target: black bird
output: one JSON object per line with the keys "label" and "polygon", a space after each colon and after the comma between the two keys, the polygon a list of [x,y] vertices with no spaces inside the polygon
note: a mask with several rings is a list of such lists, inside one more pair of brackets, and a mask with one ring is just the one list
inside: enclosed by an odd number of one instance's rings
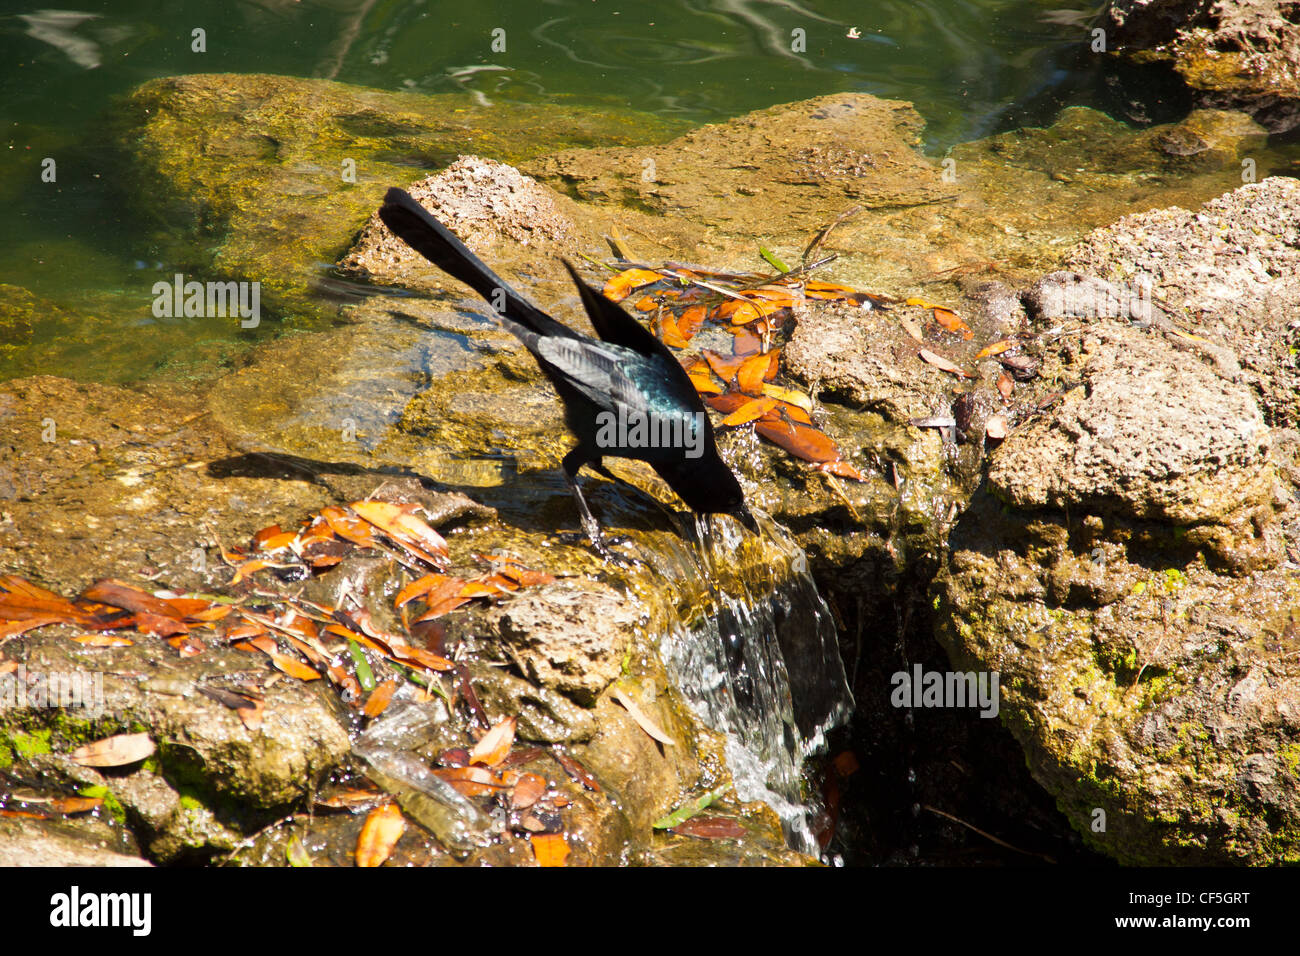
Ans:
{"label": "black bird", "polygon": [[390,188],[378,216],[391,231],[438,267],[475,290],[492,305],[504,325],[533,355],[563,401],[566,423],[578,443],[562,460],[563,473],[577,504],[584,529],[601,556],[611,557],[576,479],[584,464],[613,481],[619,480],[603,466],[605,456],[637,459],[647,462],[695,513],[728,513],[757,533],[758,526],[747,507],[739,483],[718,452],[708,413],[687,374],[669,349],[623,309],[587,285],[568,262],[564,263],[577,287],[581,300],[600,341],[587,337],[563,325],[520,296],[404,190]]}

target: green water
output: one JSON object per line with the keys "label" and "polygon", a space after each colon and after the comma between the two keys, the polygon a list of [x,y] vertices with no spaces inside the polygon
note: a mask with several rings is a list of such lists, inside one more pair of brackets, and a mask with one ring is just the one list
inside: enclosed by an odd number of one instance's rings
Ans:
{"label": "green water", "polygon": [[[1061,105],[1078,102],[1107,106],[1095,91],[1096,58],[1086,56],[1088,10],[1060,12],[1053,3],[1024,0],[807,0],[668,0],[652,3],[558,0],[499,3],[377,0],[244,0],[237,3],[150,2],[78,3],[76,13],[9,4],[0,18],[0,77],[4,141],[0,156],[0,197],[6,226],[0,236],[0,282],[17,286],[66,311],[38,319],[33,348],[0,350],[0,379],[37,372],[124,383],[167,374],[196,377],[218,368],[275,328],[240,333],[224,320],[157,320],[149,310],[152,283],[206,260],[206,250],[187,248],[165,227],[140,222],[123,212],[121,159],[114,147],[113,100],[153,77],[201,72],[262,72],[321,77],[392,90],[469,92],[503,110],[516,101],[551,101],[633,108],[694,122],[722,119],[761,107],[844,90],[913,101],[929,124],[926,143],[932,153],[1001,127],[1049,122]],[[1148,121],[1179,108],[1154,94],[1141,103],[1118,104]],[[42,160],[56,160],[57,182],[41,182]],[[195,27],[206,31],[206,52],[192,50]]]}

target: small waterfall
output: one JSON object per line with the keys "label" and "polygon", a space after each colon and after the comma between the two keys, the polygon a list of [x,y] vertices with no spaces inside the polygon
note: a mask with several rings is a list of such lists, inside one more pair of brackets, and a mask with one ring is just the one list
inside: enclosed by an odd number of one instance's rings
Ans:
{"label": "small waterfall", "polygon": [[[730,519],[696,519],[694,541],[682,541],[676,560],[693,563],[702,589],[686,614],[680,614],[661,644],[661,655],[673,679],[702,722],[726,737],[726,755],[739,798],[766,802],[781,818],[789,845],[813,856],[820,852],[810,827],[803,787],[804,759],[824,746],[827,731],[846,722],[853,709],[831,614],[812,579],[804,553],[784,529],[760,515],[765,541],[747,538]],[[757,544],[768,552],[764,561],[746,561],[743,579],[735,574],[737,551]]]}

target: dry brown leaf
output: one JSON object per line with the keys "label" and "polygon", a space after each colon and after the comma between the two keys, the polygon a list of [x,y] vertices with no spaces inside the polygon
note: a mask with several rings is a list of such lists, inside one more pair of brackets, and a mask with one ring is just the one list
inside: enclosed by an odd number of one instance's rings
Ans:
{"label": "dry brown leaf", "polygon": [[249,705],[236,708],[236,713],[248,731],[254,732],[260,729],[263,723],[264,707],[264,700],[249,698]]}
{"label": "dry brown leaf", "polygon": [[741,824],[732,819],[721,817],[693,817],[672,828],[673,833],[704,839],[736,839],[744,836],[747,832]]}
{"label": "dry brown leaf", "polygon": [[920,349],[919,356],[927,363],[943,371],[968,379],[973,377],[957,365],[944,357],[926,349]]}
{"label": "dry brown leaf", "polygon": [[511,808],[516,809],[525,809],[530,807],[540,799],[546,791],[548,785],[545,778],[536,774],[526,773],[521,775],[511,794]]}
{"label": "dry brown leaf", "polygon": [[594,776],[581,764],[577,760],[561,751],[555,750],[550,752],[570,778],[587,789],[597,793],[602,792],[602,788]]}
{"label": "dry brown leaf", "polygon": [[997,384],[998,390],[1004,402],[1010,402],[1015,386],[1015,379],[1004,370],[999,373]]}
{"label": "dry brown leaf", "polygon": [[611,696],[625,708],[639,726],[652,738],[666,745],[676,745],[676,741],[664,731],[646,714],[627,690],[620,684],[616,684],[611,692]]}
{"label": "dry brown leaf", "polygon": [[83,745],[75,749],[69,756],[72,761],[82,766],[95,767],[112,767],[121,766],[142,760],[154,753],[157,748],[147,733],[133,733],[116,735]]}
{"label": "dry brown leaf", "polygon": [[471,763],[478,763],[494,766],[502,761],[508,753],[513,742],[518,719],[514,717],[506,717],[493,726],[475,745],[470,752]]}

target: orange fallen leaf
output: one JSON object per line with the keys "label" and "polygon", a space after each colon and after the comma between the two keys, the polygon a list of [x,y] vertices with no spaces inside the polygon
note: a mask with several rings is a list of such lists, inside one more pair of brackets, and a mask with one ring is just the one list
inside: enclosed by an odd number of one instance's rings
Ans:
{"label": "orange fallen leaf", "polygon": [[51,802],[51,806],[58,812],[69,815],[90,811],[102,805],[104,801],[102,797],[58,797]]}
{"label": "orange fallen leaf", "polygon": [[738,355],[726,356],[712,349],[704,349],[701,354],[712,371],[725,382],[729,382],[733,380],[747,357]]}
{"label": "orange fallen leaf", "polygon": [[625,270],[607,280],[602,290],[604,296],[614,302],[621,302],[636,289],[646,285],[652,284],[665,278],[660,273],[649,270],[632,268]]}
{"label": "orange fallen leaf", "polygon": [[817,466],[819,471],[850,479],[864,482],[869,479],[855,467],[842,459],[822,463]]}
{"label": "orange fallen leaf", "polygon": [[270,561],[263,559],[252,559],[241,564],[236,567],[236,572],[230,583],[231,586],[238,584],[246,578],[258,571],[274,565]]}
{"label": "orange fallen leaf", "polygon": [[495,586],[482,581],[472,581],[464,583],[459,593],[459,597],[471,598],[497,595],[501,593],[501,589]]}
{"label": "orange fallen leaf", "polygon": [[553,750],[552,755],[572,780],[580,784],[587,789],[597,793],[602,792],[602,788],[594,776],[577,760],[561,751]]}
{"label": "orange fallen leaf", "polygon": [[260,729],[262,725],[264,712],[264,700],[249,698],[249,705],[236,708],[235,712],[248,731],[254,732]]}
{"label": "orange fallen leaf", "polygon": [[500,569],[499,573],[514,580],[521,588],[554,583],[556,578],[548,573],[527,568],[514,564],[507,564]]}
{"label": "orange fallen leaf", "polygon": [[721,422],[721,426],[738,426],[755,420],[776,406],[778,400],[768,397],[755,398],[746,402],[735,411],[725,417]]}
{"label": "orange fallen leaf", "polygon": [[530,834],[530,840],[532,844],[535,856],[540,867],[563,867],[570,850],[563,834]]}
{"label": "orange fallen leaf", "polygon": [[1004,402],[1010,402],[1015,386],[1014,378],[1003,369],[999,374],[997,385],[998,390]]}
{"label": "orange fallen leaf", "polygon": [[382,865],[391,855],[407,824],[397,804],[390,803],[376,808],[369,813],[363,826],[358,841],[355,857],[357,867],[376,867]]}
{"label": "orange fallen leaf", "polygon": [[390,678],[379,685],[371,693],[362,709],[362,713],[366,716],[372,718],[379,716],[387,707],[400,683],[396,678]]}
{"label": "orange fallen leaf", "polygon": [[466,766],[435,768],[432,772],[463,796],[470,797],[493,795],[509,789],[514,785],[485,766]]}
{"label": "orange fallen leaf", "polygon": [[69,755],[71,760],[81,766],[96,767],[112,767],[121,766],[142,760],[154,753],[157,748],[147,733],[135,733],[115,735],[80,746]]}
{"label": "orange fallen leaf", "polygon": [[953,310],[942,307],[933,307],[932,312],[935,319],[941,327],[948,331],[962,334],[963,338],[968,340],[973,338],[973,332],[970,328]]}
{"label": "orange fallen leaf", "polygon": [[321,674],[312,668],[289,656],[278,652],[274,640],[268,636],[258,636],[236,644],[237,649],[255,648],[268,656],[275,667],[291,677],[306,681],[321,679]]}
{"label": "orange fallen leaf", "polygon": [[325,518],[330,528],[341,538],[363,547],[375,547],[377,543],[374,534],[374,526],[336,506],[329,506],[321,510],[321,516]]}
{"label": "orange fallen leaf", "polygon": [[415,505],[371,500],[350,503],[349,507],[364,519],[377,527],[419,557],[434,564],[443,564],[449,552],[445,539],[435,530],[413,513],[419,508]]}
{"label": "orange fallen leaf", "polygon": [[764,395],[774,398],[784,403],[796,406],[806,413],[811,415],[812,409],[812,400],[810,396],[797,390],[774,385],[770,383],[763,383],[761,390]]}
{"label": "orange fallen leaf", "polygon": [[674,317],[669,313],[665,313],[660,318],[661,333],[660,337],[664,344],[674,348],[682,349],[688,347],[689,343],[687,339],[681,335]]}
{"label": "orange fallen leaf", "polygon": [[1016,346],[1019,343],[1013,339],[1004,339],[992,343],[979,351],[974,358],[977,360],[1001,354]]}
{"label": "orange fallen leaf", "polygon": [[689,307],[678,317],[676,322],[679,333],[683,338],[688,340],[697,334],[707,316],[707,308],[702,305],[694,305]]}
{"label": "orange fallen leaf", "polygon": [[430,605],[427,611],[415,619],[412,623],[415,624],[435,619],[469,602],[472,598],[461,596],[457,594],[443,599],[434,604]]}
{"label": "orange fallen leaf", "polygon": [[73,637],[72,640],[85,646],[98,647],[116,647],[133,646],[134,642],[131,639],[114,634],[106,633],[97,633],[93,634],[79,635]]}
{"label": "orange fallen leaf", "polygon": [[691,372],[689,376],[693,385],[700,394],[720,394],[723,390],[707,370],[703,372]]}
{"label": "orange fallen leaf", "polygon": [[394,605],[399,608],[415,598],[423,596],[436,586],[447,580],[449,576],[438,574],[427,574],[409,583],[400,590],[394,601]]}
{"label": "orange fallen leaf", "polygon": [[392,799],[390,795],[373,790],[353,788],[344,788],[331,793],[328,797],[318,797],[315,801],[315,806],[331,809],[353,810],[372,806],[377,803],[391,803]]}
{"label": "orange fallen leaf", "polygon": [[56,623],[65,623],[66,619],[62,617],[50,616],[43,617],[32,617],[25,620],[14,621],[0,625],[0,641],[15,636]]}
{"label": "orange fallen leaf", "polygon": [[779,353],[774,350],[747,358],[741,365],[736,374],[737,383],[741,391],[753,395],[760,394],[765,381],[770,377],[768,373],[774,366]]}
{"label": "orange fallen leaf", "polygon": [[828,436],[811,426],[795,422],[781,420],[776,422],[760,421],[754,426],[757,432],[797,457],[815,463],[834,461],[841,457],[838,447]]}

